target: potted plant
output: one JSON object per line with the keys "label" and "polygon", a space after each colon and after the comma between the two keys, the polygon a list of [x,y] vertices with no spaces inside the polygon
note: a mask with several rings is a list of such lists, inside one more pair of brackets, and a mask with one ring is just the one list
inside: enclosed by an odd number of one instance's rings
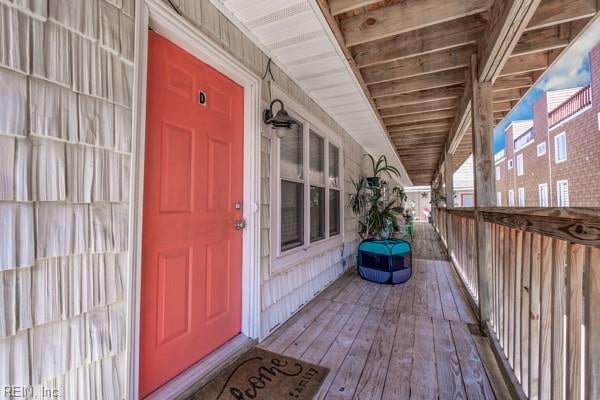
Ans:
{"label": "potted plant", "polygon": [[446,206],[446,197],[443,195],[437,190],[432,190],[430,204],[434,207],[442,208]]}
{"label": "potted plant", "polygon": [[[392,236],[393,232],[399,229],[397,220],[397,216],[402,213],[403,209],[402,203],[406,200],[406,195],[403,189],[398,187],[394,187],[391,192],[387,190],[387,186],[386,182],[381,181],[379,176],[373,176],[368,178],[361,178],[357,181],[351,180],[355,191],[349,196],[351,210],[358,218],[358,232],[362,239],[371,238],[386,239]],[[399,171],[395,167],[387,165],[387,161],[384,156],[380,157],[379,161],[375,162],[374,158],[368,155],[373,162],[374,172],[377,174],[386,173],[391,177],[396,176],[400,176]],[[374,180],[371,178],[379,178]]]}
{"label": "potted plant", "polygon": [[369,154],[365,154],[365,157],[368,157],[371,163],[372,169],[372,175],[366,178],[367,183],[372,187],[379,187],[380,185],[381,174],[386,173],[390,177],[395,176],[400,177],[400,172],[396,167],[389,165],[387,159],[385,155],[381,155],[376,161],[373,156]]}

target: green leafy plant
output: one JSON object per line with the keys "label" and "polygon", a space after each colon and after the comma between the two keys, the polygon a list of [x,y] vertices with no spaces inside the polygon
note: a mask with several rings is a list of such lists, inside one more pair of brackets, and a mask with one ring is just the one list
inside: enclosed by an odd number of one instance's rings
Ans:
{"label": "green leafy plant", "polygon": [[381,174],[385,173],[391,178],[395,176],[399,178],[401,176],[400,172],[395,166],[389,165],[386,156],[382,154],[376,161],[371,154],[365,154],[364,156],[370,160],[373,172],[371,176],[367,178],[367,182],[372,186],[379,186]]}
{"label": "green leafy plant", "polygon": [[430,204],[434,207],[438,207],[439,203],[446,202],[446,196],[442,195],[438,190],[432,190]]}
{"label": "green leafy plant", "polygon": [[403,189],[399,187],[394,187],[389,193],[380,185],[375,186],[367,184],[367,178],[361,178],[357,181],[352,180],[355,192],[349,195],[350,202],[350,206],[353,212],[358,218],[358,230],[359,234],[363,239],[368,237],[383,238],[388,238],[391,233],[400,229],[398,225],[397,218],[404,210],[403,204],[407,197]]}

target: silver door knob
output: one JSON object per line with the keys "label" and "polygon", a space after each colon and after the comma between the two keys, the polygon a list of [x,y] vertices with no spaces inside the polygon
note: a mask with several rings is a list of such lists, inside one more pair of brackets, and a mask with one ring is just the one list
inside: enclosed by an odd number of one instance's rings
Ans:
{"label": "silver door knob", "polygon": [[244,219],[239,219],[241,220],[237,220],[234,222],[234,226],[236,230],[242,230],[246,228],[247,224],[246,220]]}

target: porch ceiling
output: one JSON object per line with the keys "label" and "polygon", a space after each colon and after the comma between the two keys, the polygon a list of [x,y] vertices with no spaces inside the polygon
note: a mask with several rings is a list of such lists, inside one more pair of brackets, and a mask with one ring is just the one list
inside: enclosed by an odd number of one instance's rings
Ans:
{"label": "porch ceiling", "polygon": [[211,0],[226,16],[251,38],[316,102],[368,151],[376,155],[385,154],[392,165],[403,171],[400,183],[404,186],[412,186],[409,176],[395,151],[394,144],[387,134],[382,121],[352,70],[318,6],[314,0]]}
{"label": "porch ceiling", "polygon": [[494,125],[507,115],[561,53],[580,33],[598,12],[598,2],[593,0],[515,0],[511,2],[488,0],[356,0],[317,0],[323,12],[365,92],[380,116],[414,185],[430,185],[447,145],[457,168],[471,155],[470,108],[469,68],[472,54],[478,53],[480,80],[494,82]]}

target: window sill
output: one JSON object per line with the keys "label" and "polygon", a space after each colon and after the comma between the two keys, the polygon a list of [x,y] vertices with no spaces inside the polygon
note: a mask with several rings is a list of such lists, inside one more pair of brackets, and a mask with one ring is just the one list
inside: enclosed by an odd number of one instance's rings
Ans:
{"label": "window sill", "polygon": [[306,246],[288,250],[277,257],[272,259],[270,272],[270,276],[274,276],[278,274],[286,271],[312,258],[343,244],[343,236],[339,233],[337,236],[328,238]]}

